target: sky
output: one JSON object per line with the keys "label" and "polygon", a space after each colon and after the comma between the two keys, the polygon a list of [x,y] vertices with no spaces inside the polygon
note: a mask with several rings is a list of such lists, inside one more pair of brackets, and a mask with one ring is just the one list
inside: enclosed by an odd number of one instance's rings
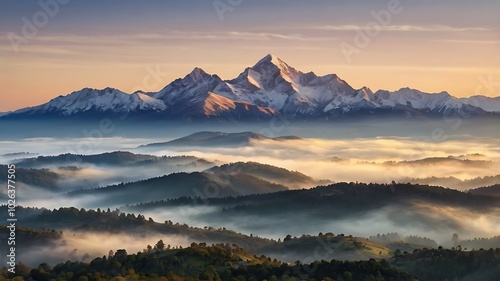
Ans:
{"label": "sky", "polygon": [[0,112],[41,104],[59,95],[65,95],[85,87],[98,88],[112,87],[130,93],[140,89],[146,91],[158,91],[172,81],[185,76],[196,66],[225,79],[231,79],[269,53],[282,59],[292,66],[304,72],[314,71],[318,75],[335,73],[355,88],[366,86],[375,91],[379,89],[394,90],[404,87],[409,87],[432,93],[446,91],[458,97],[477,95],[500,96],[500,0],[471,1],[467,0],[339,0],[335,1],[317,0],[155,0],[141,1],[119,0],[60,0],[14,1],[0,0],[0,84],[2,88],[0,104]]}

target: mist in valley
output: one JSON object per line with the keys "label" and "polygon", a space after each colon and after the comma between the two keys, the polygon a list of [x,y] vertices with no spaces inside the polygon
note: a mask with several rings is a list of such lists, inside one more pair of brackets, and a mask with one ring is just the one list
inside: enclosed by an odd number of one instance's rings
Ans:
{"label": "mist in valley", "polygon": [[176,220],[198,227],[210,226],[216,228],[225,228],[252,235],[282,240],[288,235],[300,237],[304,234],[309,235],[316,235],[330,232],[337,234],[353,235],[359,237],[368,237],[372,235],[395,232],[406,236],[415,235],[435,240],[440,245],[447,247],[453,246],[451,240],[452,234],[456,233],[465,239],[472,239],[478,237],[493,237],[500,234],[500,209],[493,209],[486,212],[482,211],[474,211],[469,208],[430,205],[426,204],[415,204],[410,206],[389,205],[380,209],[353,215],[347,209],[343,218],[330,218],[320,217],[306,210],[298,209],[294,212],[279,213],[277,214],[269,213],[265,216],[232,213],[223,215],[221,208],[210,206],[183,206],[176,208],[161,208],[140,212],[147,217],[152,217],[155,221]]}
{"label": "mist in valley", "polygon": [[184,247],[189,246],[192,242],[189,238],[183,236],[159,234],[160,233],[129,234],[123,233],[117,234],[97,232],[81,232],[64,229],[62,237],[54,241],[49,245],[36,245],[25,248],[21,246],[21,252],[19,258],[21,262],[33,267],[37,266],[43,262],[54,265],[68,261],[74,261],[89,262],[98,257],[109,256],[110,252],[113,253],[120,249],[126,250],[129,254],[133,254],[144,251],[148,245],[152,247],[160,240],[171,247]]}
{"label": "mist in valley", "polygon": [[[73,196],[69,192],[139,181],[180,172],[205,172],[209,168],[227,163],[251,161],[297,171],[318,181],[333,182],[363,182],[367,183],[418,182],[431,177],[442,178],[438,183],[447,187],[462,190],[479,187],[482,181],[464,186],[455,185],[455,181],[445,179],[451,177],[463,181],[500,174],[500,143],[499,132],[488,128],[488,123],[481,129],[468,125],[455,126],[450,122],[432,122],[424,124],[391,121],[383,127],[368,121],[364,123],[328,123],[329,128],[293,123],[276,127],[259,124],[225,124],[224,132],[254,131],[273,137],[293,135],[301,139],[281,140],[253,140],[247,145],[236,148],[205,146],[182,146],[153,149],[140,148],[141,145],[172,140],[199,131],[221,131],[220,125],[166,126],[153,130],[116,123],[116,130],[110,134],[95,134],[90,137],[81,134],[83,129],[92,130],[92,122],[83,124],[81,128],[65,131],[63,126],[46,135],[41,132],[31,135],[21,131],[9,139],[5,136],[0,139],[0,160],[3,164],[18,163],[23,159],[64,154],[89,155],[118,151],[157,156],[192,156],[208,162],[195,165],[135,165],[82,163],[78,161],[35,166],[25,169],[47,170],[59,175],[54,188],[22,182],[18,184],[17,204],[50,209],[62,207],[91,208],[118,208],[127,212],[127,207],[118,198],[83,192]],[[465,239],[500,235],[500,209],[476,210],[469,207],[442,206],[416,201],[410,205],[391,204],[362,213],[349,214],[349,209],[342,218],[328,218],[300,208],[288,213],[269,213],[264,216],[245,213],[226,213],[223,208],[232,206],[195,204],[135,211],[158,222],[168,221],[198,227],[226,228],[249,235],[283,240],[286,236],[316,235],[329,232],[363,237],[392,232],[404,235],[416,235],[433,239],[440,245],[452,247],[451,237],[455,232]],[[117,235],[61,229],[65,235],[54,247],[35,247],[23,252],[21,260],[33,265],[42,260],[53,264],[67,260],[81,260],[87,252],[91,258],[107,255],[109,251],[124,248],[130,253],[140,251],[162,239],[166,244],[188,246],[191,242],[188,236],[151,233]],[[314,187],[310,185],[289,185],[290,189]],[[435,128],[443,128],[444,135],[435,136]],[[191,196],[206,195],[201,187],[200,192]],[[156,201],[176,198],[155,198]],[[464,124],[473,121],[464,119]],[[7,198],[3,190],[0,195]]]}

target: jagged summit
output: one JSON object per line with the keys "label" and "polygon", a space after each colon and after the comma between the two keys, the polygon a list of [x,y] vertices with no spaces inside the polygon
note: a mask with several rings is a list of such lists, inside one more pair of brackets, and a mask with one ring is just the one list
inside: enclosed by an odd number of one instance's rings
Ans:
{"label": "jagged summit", "polygon": [[268,54],[260,60],[253,66],[256,67],[257,67],[261,65],[269,64],[273,64],[279,67],[282,66],[287,66],[288,68],[288,64],[283,60],[278,57],[271,54]]}
{"label": "jagged summit", "polygon": [[209,74],[202,69],[198,67],[195,67],[192,71],[192,72],[187,75],[186,78],[188,77],[195,81],[195,82],[205,80],[203,79],[208,79],[212,77],[213,76]]}
{"label": "jagged summit", "polygon": [[276,61],[282,61],[281,59],[276,56],[272,54],[268,54],[260,60],[259,61],[257,64],[261,63],[262,62],[272,62],[273,60]]}
{"label": "jagged summit", "polygon": [[115,114],[124,112],[145,114],[152,113],[168,118],[180,118],[185,119],[222,117],[230,119],[267,119],[279,115],[286,115],[293,118],[312,117],[326,118],[349,114],[375,114],[379,112],[404,113],[405,116],[454,114],[467,116],[500,113],[500,97],[494,98],[479,96],[458,99],[446,92],[434,93],[425,93],[415,89],[405,88],[392,92],[384,90],[373,91],[366,87],[355,89],[335,74],[319,76],[312,72],[305,73],[289,65],[285,61],[274,55],[268,54],[252,66],[247,68],[234,79],[225,81],[215,74],[209,74],[197,66],[184,77],[175,80],[157,92],[147,92],[137,91],[131,95],[114,88],[95,89],[85,88],[65,96],[59,96],[42,105],[22,109],[6,114],[1,118],[8,118],[50,115],[55,116],[73,116],[99,114]]}
{"label": "jagged summit", "polygon": [[276,74],[273,72],[280,71],[281,75],[287,77],[291,79],[293,75],[302,74],[304,73],[298,71],[294,68],[289,65],[281,59],[271,54],[269,54],[263,58],[252,67],[250,69],[259,73],[263,74],[262,72],[268,72],[264,74],[268,74],[271,75]]}

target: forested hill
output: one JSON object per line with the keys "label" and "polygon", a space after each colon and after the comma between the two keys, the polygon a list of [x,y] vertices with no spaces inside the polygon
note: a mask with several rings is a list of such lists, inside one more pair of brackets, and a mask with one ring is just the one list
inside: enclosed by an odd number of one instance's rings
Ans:
{"label": "forested hill", "polygon": [[16,275],[8,275],[5,269],[0,276],[11,277],[10,281],[35,280],[39,281],[60,280],[90,281],[105,280],[121,281],[126,280],[170,280],[174,281],[203,280],[267,280],[271,281],[286,280],[330,281],[335,280],[356,281],[360,280],[401,281],[414,281],[418,280],[409,273],[393,268],[386,262],[378,262],[374,260],[353,262],[329,261],[317,261],[310,264],[285,264],[264,256],[257,257],[248,253],[237,245],[223,244],[208,246],[204,243],[193,243],[189,248],[165,249],[165,245],[161,239],[156,245],[135,254],[129,254],[124,250],[118,250],[110,255],[95,259],[89,263],[75,262],[66,262],[52,267],[47,264],[41,264],[38,268],[31,269],[23,265],[17,267]]}
{"label": "forested hill", "polygon": [[[299,210],[306,212],[316,212],[318,216],[340,216],[350,213],[363,212],[380,208],[384,206],[394,205],[411,207],[412,203],[430,203],[442,206],[457,206],[463,208],[472,208],[476,210],[488,210],[500,207],[500,199],[492,196],[475,195],[450,189],[434,186],[407,184],[389,184],[338,183],[326,186],[320,186],[310,189],[281,191],[273,193],[221,198],[210,198],[202,201],[211,206],[223,206],[225,212],[230,212],[260,214],[260,213],[269,215]],[[175,207],[197,203],[196,200],[181,198],[172,200],[156,201],[127,207],[126,210],[139,211],[163,207]]]}

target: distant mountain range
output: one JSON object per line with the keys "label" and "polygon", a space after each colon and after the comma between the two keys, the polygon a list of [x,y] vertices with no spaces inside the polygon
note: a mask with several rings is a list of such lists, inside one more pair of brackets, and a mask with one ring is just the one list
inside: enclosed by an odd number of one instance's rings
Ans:
{"label": "distant mountain range", "polygon": [[253,66],[245,69],[239,76],[231,80],[223,80],[218,76],[209,74],[198,67],[183,78],[175,80],[158,92],[137,92],[130,94],[111,88],[106,88],[101,90],[85,88],[65,96],[60,96],[42,105],[20,109],[6,114],[1,118],[76,117],[127,115],[185,120],[215,118],[234,119],[250,119],[259,120],[272,118],[276,116],[286,116],[292,118],[328,118],[346,115],[383,114],[396,114],[408,116],[438,116],[449,115],[468,116],[500,114],[500,97],[473,96],[468,98],[457,98],[445,92],[437,93],[425,93],[414,89],[404,88],[394,92],[383,90],[375,92],[366,87],[355,89],[335,74],[319,76],[312,72],[305,73],[295,69],[282,60],[272,55],[267,55]]}

